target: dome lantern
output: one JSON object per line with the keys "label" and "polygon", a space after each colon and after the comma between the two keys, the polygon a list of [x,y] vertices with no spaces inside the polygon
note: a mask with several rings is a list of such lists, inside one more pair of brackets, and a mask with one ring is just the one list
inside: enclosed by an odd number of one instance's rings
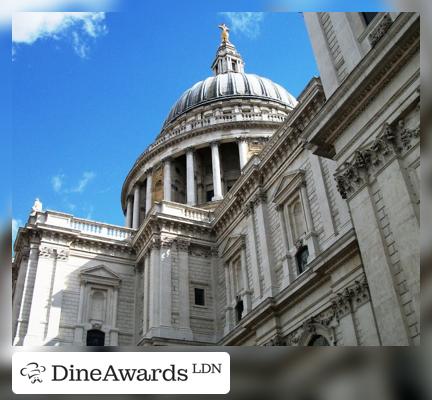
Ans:
{"label": "dome lantern", "polygon": [[221,43],[217,51],[215,59],[212,64],[211,68],[215,75],[223,74],[229,72],[244,73],[244,62],[241,56],[237,51],[235,47],[229,40],[229,34],[228,36],[229,29],[224,23],[218,26],[222,30],[221,39]]}

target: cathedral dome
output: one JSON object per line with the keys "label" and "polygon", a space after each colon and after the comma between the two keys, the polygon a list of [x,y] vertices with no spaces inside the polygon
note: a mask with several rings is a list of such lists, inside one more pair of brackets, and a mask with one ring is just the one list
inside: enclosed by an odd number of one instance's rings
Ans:
{"label": "cathedral dome", "polygon": [[295,106],[296,100],[288,91],[278,84],[266,78],[253,74],[249,74],[242,72],[237,72],[230,71],[218,74],[196,83],[192,87],[185,91],[171,109],[165,122],[164,127],[172,122],[179,116],[195,107],[215,101],[231,98],[259,98],[265,100],[272,100],[291,107]]}

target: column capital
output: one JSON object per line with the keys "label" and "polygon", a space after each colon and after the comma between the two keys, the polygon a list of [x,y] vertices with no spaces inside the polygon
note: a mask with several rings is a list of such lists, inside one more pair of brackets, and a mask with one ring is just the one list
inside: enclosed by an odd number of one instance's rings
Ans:
{"label": "column capital", "polygon": [[153,173],[153,167],[148,167],[150,168],[146,169],[144,173],[146,174],[144,175],[148,175]]}
{"label": "column capital", "polygon": [[177,246],[178,251],[181,251],[188,252],[190,244],[190,240],[185,239],[181,238],[177,238],[175,241]]}
{"label": "column capital", "polygon": [[161,162],[164,166],[165,164],[170,162],[172,161],[172,157],[170,156],[168,156],[164,158],[161,161]]}
{"label": "column capital", "polygon": [[194,153],[196,151],[195,147],[191,146],[190,146],[186,148],[186,153]]}
{"label": "column capital", "polygon": [[211,141],[210,144],[211,147],[218,146],[219,146],[220,142],[221,141],[215,140],[213,141]]}
{"label": "column capital", "polygon": [[253,212],[254,204],[253,202],[249,202],[245,204],[243,208],[243,213],[245,217],[247,217]]}

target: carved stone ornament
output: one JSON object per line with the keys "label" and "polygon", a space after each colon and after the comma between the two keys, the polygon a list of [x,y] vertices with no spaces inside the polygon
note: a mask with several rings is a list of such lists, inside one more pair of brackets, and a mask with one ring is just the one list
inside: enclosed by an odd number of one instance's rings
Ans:
{"label": "carved stone ornament", "polygon": [[61,261],[66,261],[68,259],[69,255],[69,251],[65,249],[60,249],[62,250],[57,251],[57,259]]}
{"label": "carved stone ornament", "polygon": [[39,257],[46,258],[52,257],[54,255],[53,250],[53,248],[46,246],[41,246],[39,249]]}
{"label": "carved stone ornament", "polygon": [[253,210],[254,206],[252,202],[248,202],[250,203],[245,204],[243,208],[243,214],[246,218],[247,217],[253,213]]}
{"label": "carved stone ornament", "polygon": [[355,311],[356,309],[370,300],[369,291],[368,285],[366,280],[360,281],[356,280],[354,285],[349,287],[345,289],[334,298],[332,304],[333,308],[338,319],[339,319],[350,313]]}
{"label": "carved stone ornament", "polygon": [[182,251],[186,252],[189,250],[190,242],[191,241],[180,238],[177,238],[176,241],[178,251]]}
{"label": "carved stone ornament", "polygon": [[397,121],[394,125],[384,124],[381,133],[366,147],[356,150],[351,161],[346,161],[338,169],[335,175],[336,185],[339,192],[342,198],[346,199],[369,181],[369,174],[380,168],[392,157],[399,155],[408,150],[413,146],[413,142],[419,140],[420,131],[419,127],[411,129],[405,127],[405,121],[402,119]]}
{"label": "carved stone ornament", "polygon": [[336,344],[335,339],[334,329],[337,324],[335,317],[334,307],[330,307],[316,316],[314,316],[304,321],[301,327],[290,333],[285,339],[285,345],[296,346],[303,346],[307,345],[310,338],[315,334],[324,336],[332,346]]}
{"label": "carved stone ornament", "polygon": [[374,47],[389,29],[393,22],[389,14],[385,14],[379,23],[369,36],[369,41],[372,47]]}

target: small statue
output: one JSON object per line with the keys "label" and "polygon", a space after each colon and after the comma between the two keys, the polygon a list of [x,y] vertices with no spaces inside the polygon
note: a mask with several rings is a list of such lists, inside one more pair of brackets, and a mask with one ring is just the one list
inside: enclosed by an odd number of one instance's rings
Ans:
{"label": "small statue", "polygon": [[218,26],[222,31],[221,34],[221,36],[222,43],[229,43],[229,29],[224,23]]}
{"label": "small statue", "polygon": [[38,199],[40,198],[36,198],[32,208],[32,213],[34,213],[42,211],[42,202]]}

